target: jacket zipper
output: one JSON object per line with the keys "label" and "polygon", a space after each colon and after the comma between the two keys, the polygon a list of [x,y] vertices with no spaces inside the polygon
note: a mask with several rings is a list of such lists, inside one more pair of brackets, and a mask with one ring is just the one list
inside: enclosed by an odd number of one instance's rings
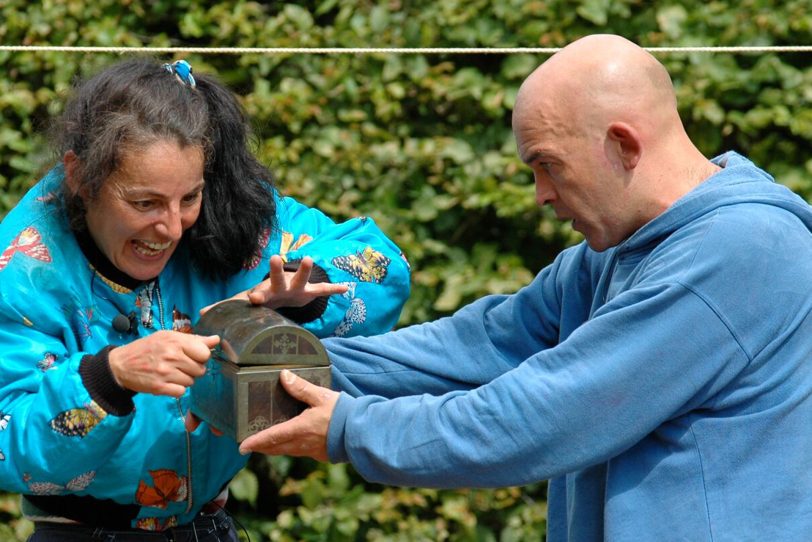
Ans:
{"label": "jacket zipper", "polygon": [[[193,504],[192,464],[191,443],[191,437],[189,432],[184,430],[186,445],[187,473],[187,492],[186,499],[187,503],[186,514],[192,510]],[[157,302],[159,326],[160,329],[172,329],[164,324],[164,305],[158,279],[154,281],[154,289],[152,293],[156,302]],[[182,407],[180,398],[175,399],[181,423],[184,423],[185,415]]]}

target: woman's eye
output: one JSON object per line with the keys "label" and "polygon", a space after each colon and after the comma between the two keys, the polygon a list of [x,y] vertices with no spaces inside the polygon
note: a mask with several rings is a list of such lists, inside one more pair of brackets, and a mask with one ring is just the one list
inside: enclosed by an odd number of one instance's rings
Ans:
{"label": "woman's eye", "polygon": [[202,193],[198,192],[193,194],[188,195],[183,198],[183,203],[188,205],[196,203],[201,197]]}

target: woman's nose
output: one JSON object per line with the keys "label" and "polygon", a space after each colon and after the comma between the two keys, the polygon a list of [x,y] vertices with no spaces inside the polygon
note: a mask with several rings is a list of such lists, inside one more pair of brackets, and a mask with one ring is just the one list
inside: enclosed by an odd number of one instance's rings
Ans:
{"label": "woman's nose", "polygon": [[162,218],[157,225],[158,233],[163,236],[175,241],[179,240],[183,233],[183,227],[182,214],[179,208],[169,207],[165,211]]}

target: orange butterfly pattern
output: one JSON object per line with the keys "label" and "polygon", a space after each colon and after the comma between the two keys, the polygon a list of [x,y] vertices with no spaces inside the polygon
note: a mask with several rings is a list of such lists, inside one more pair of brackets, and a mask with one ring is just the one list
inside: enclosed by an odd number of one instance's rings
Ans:
{"label": "orange butterfly pattern", "polygon": [[135,525],[136,528],[148,531],[161,531],[178,526],[178,521],[176,516],[171,516],[168,518],[146,517],[137,519]]}
{"label": "orange butterfly pattern", "polygon": [[136,493],[136,502],[143,506],[155,507],[165,509],[170,502],[180,502],[186,499],[188,490],[186,477],[178,475],[175,471],[167,469],[160,469],[158,470],[150,470],[149,473],[152,478],[153,484],[152,486],[147,485],[143,480],[139,481],[139,486]]}
{"label": "orange butterfly pattern", "polygon": [[14,239],[10,246],[6,248],[0,256],[0,272],[6,267],[16,253],[20,253],[37,260],[48,263],[52,261],[50,253],[47,247],[42,243],[42,239],[39,231],[32,227],[27,227]]}

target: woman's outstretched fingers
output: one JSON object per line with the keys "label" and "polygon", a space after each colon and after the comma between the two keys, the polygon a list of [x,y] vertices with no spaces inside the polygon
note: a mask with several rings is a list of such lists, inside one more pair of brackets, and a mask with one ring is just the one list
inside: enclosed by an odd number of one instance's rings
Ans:
{"label": "woman's outstretched fingers", "polygon": [[304,289],[308,283],[313,269],[314,263],[311,257],[307,256],[301,260],[298,268],[292,277],[290,285],[292,289]]}

